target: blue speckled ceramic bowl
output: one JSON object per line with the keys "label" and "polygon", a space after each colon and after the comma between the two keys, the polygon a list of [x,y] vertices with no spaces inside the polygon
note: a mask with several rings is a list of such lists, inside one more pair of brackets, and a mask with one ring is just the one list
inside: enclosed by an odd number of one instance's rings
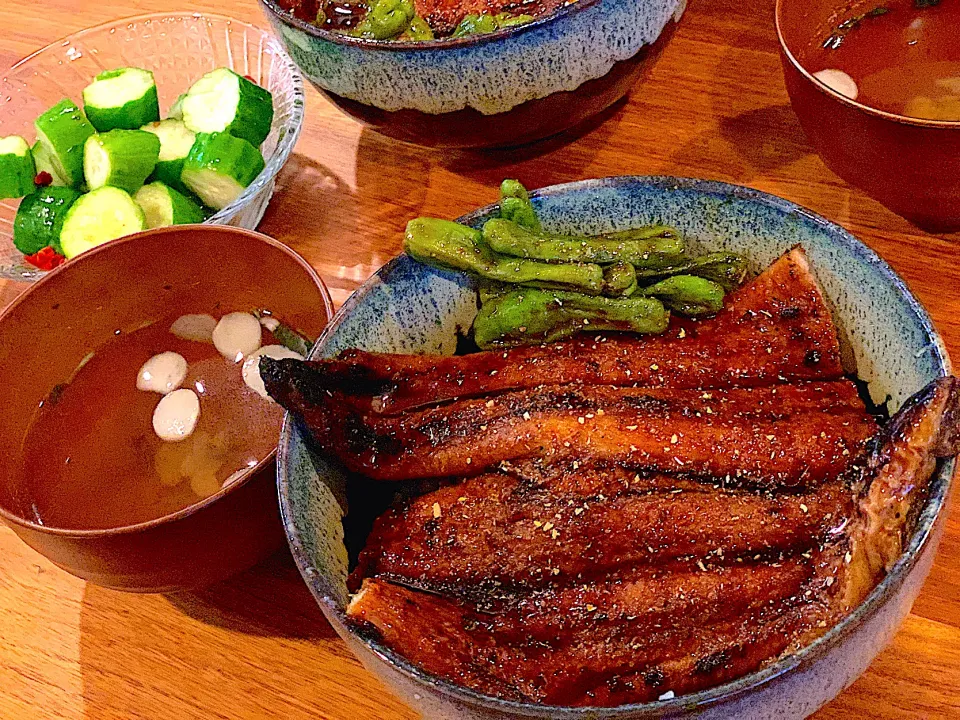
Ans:
{"label": "blue speckled ceramic bowl", "polygon": [[[911,607],[930,568],[940,538],[954,462],[943,463],[932,480],[929,495],[896,567],[852,615],[810,646],[762,670],[716,688],[670,700],[605,709],[545,707],[490,698],[425,674],[385,647],[355,634],[345,621],[347,562],[343,524],[344,475],[309,449],[301,429],[288,417],[282,433],[278,466],[279,493],[286,530],[295,560],[328,620],[360,660],[412,706],[430,718],[539,718],[543,719],[734,718],[745,720],[804,718],[815,711],[856,679],[890,640]],[[868,384],[875,399],[891,396],[891,410],[929,382],[952,371],[946,351],[926,312],[888,265],[842,228],[785,200],[742,187],[690,179],[622,177],[556,186],[533,193],[534,203],[548,230],[598,232],[657,222],[672,224],[703,248],[732,250],[749,255],[757,271],[798,242],[805,247],[841,330],[848,362]],[[402,256],[387,264],[345,303],[313,350],[313,357],[327,357],[347,348],[410,353],[453,353],[458,329],[469,327],[476,311],[475,288],[462,276],[436,271]],[[461,219],[478,225],[498,210],[493,205]]]}
{"label": "blue speckled ceramic bowl", "polygon": [[302,73],[344,111],[371,125],[376,131],[402,140],[430,146],[484,147],[517,145],[556,134],[604,110],[626,94],[673,29],[685,9],[686,0],[580,0],[534,22],[485,35],[425,42],[400,42],[365,40],[326,31],[302,20],[284,8],[300,7],[303,0],[261,0],[265,13]]}

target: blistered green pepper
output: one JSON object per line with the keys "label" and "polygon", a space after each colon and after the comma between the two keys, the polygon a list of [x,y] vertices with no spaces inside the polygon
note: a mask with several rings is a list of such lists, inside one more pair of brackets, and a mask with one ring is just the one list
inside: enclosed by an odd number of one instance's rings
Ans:
{"label": "blistered green pepper", "polygon": [[355,29],[354,34],[360,37],[379,40],[395,39],[408,30],[416,14],[412,0],[373,0],[365,16]]}
{"label": "blistered green pepper", "polygon": [[494,17],[498,28],[506,28],[524,24],[534,21],[535,17],[527,14],[515,15],[511,15],[508,13],[500,13]]}
{"label": "blistered green pepper", "polygon": [[648,226],[601,236],[561,236],[532,231],[514,222],[500,218],[487,221],[483,228],[483,236],[486,243],[496,251],[502,254],[551,262],[589,262],[603,264],[622,262],[630,263],[638,269],[657,269],[672,266],[681,262],[685,248],[683,241],[674,229],[664,226]]}
{"label": "blistered green pepper", "polygon": [[405,32],[398,38],[402,41],[429,41],[435,39],[434,33],[428,23],[419,15],[415,15],[410,22],[409,26]]}
{"label": "blistered green pepper", "polygon": [[729,292],[738,287],[744,280],[747,269],[746,258],[737,254],[717,252],[686,260],[658,269],[642,269],[638,267],[638,276],[645,279],[661,278],[679,274],[694,275],[711,280],[722,285],[725,290]]}
{"label": "blistered green pepper", "polygon": [[541,228],[541,223],[531,202],[527,190],[518,180],[507,179],[502,182],[500,189],[500,217],[514,222],[530,230],[539,232]]}
{"label": "blistered green pepper", "polygon": [[628,263],[620,262],[604,267],[604,287],[603,294],[612,297],[624,297],[632,295],[638,288],[637,275],[634,267]]}
{"label": "blistered green pepper", "polygon": [[468,272],[482,278],[499,282],[572,290],[592,294],[600,294],[604,286],[603,270],[599,265],[583,263],[552,264],[497,255],[483,241],[481,232],[455,222],[432,218],[419,218],[409,222],[406,229],[404,246],[407,253],[416,260],[437,267]]}
{"label": "blistered green pepper", "polygon": [[667,307],[681,314],[693,317],[715,314],[722,309],[725,293],[722,285],[704,278],[691,275],[675,275],[640,290],[639,295],[658,298]]}
{"label": "blistered green pepper", "polygon": [[534,21],[535,17],[527,14],[513,15],[509,13],[504,12],[492,15],[486,13],[465,15],[453,33],[452,37],[463,37],[475,34],[494,32],[499,29],[512,27]]}
{"label": "blistered green pepper", "polygon": [[495,32],[498,28],[497,22],[493,15],[486,13],[480,14],[471,14],[465,15],[452,33],[452,37],[463,37],[475,34]]}
{"label": "blistered green pepper", "polygon": [[529,289],[518,289],[510,292],[491,296],[481,307],[473,326],[474,340],[479,347],[485,349],[551,342],[585,331],[626,331],[638,333],[663,333],[669,324],[669,313],[658,299],[638,295],[628,298],[591,297],[576,293]]}

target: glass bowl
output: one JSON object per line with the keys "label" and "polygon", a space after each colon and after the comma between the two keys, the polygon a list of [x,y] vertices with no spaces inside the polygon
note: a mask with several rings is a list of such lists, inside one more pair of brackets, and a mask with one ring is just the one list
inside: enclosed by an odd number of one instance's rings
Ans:
{"label": "glass bowl", "polygon": [[[270,133],[261,148],[266,166],[252,184],[232,203],[209,218],[205,223],[255,229],[263,216],[273,192],[277,173],[287,160],[300,134],[303,117],[303,82],[301,74],[279,42],[269,32],[247,23],[215,14],[179,12],[150,14],[127,18],[90,28],[59,40],[21,60],[0,77],[0,136],[23,135],[31,145],[35,138],[33,119],[66,96],[80,105],[82,89],[101,71],[124,66],[142,67],[155,73],[162,117],[177,98],[207,71],[224,66],[250,77],[273,94],[275,113]],[[12,244],[13,221],[20,200],[0,200],[0,278],[34,281],[46,273],[28,264]]]}

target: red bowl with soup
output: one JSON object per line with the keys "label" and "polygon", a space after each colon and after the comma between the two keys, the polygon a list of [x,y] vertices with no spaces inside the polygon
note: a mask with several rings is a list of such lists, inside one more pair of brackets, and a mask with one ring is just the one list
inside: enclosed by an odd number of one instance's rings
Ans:
{"label": "red bowl with soup", "polygon": [[776,22],[787,89],[794,109],[808,137],[830,169],[901,216],[928,230],[960,230],[960,42],[956,41],[960,18],[960,4],[952,0],[866,0],[843,4],[835,0],[777,1]]}
{"label": "red bowl with soup", "polygon": [[3,379],[0,391],[0,515],[25,542],[65,570],[100,585],[128,591],[167,592],[206,586],[257,563],[284,543],[275,492],[275,451],[283,414],[257,387],[259,355],[304,355],[331,315],[330,295],[313,269],[297,254],[270,238],[236,228],[194,225],[155,230],[108,243],[66,263],[26,291],[0,315],[0,375]]}

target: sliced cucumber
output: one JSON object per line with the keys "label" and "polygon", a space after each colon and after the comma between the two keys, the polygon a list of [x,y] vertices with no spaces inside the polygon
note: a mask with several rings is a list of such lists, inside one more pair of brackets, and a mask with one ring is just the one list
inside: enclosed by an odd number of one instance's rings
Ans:
{"label": "sliced cucumber", "polygon": [[266,166],[259,150],[247,141],[225,133],[198,133],[196,140],[184,164],[181,178],[186,187],[200,198],[205,204],[218,210],[232,203]]}
{"label": "sliced cucumber", "polygon": [[246,140],[258,148],[269,134],[274,112],[271,93],[227,68],[219,68],[206,74],[191,87],[182,103],[183,121],[193,131],[206,133],[227,132],[236,137]]}
{"label": "sliced cucumber", "polygon": [[63,178],[67,185],[78,187],[83,183],[84,177],[84,143],[95,131],[80,109],[69,99],[65,99],[41,115],[35,122],[38,142],[47,155],[55,170],[52,175]]}
{"label": "sliced cucumber", "polygon": [[106,133],[93,135],[86,141],[84,149],[84,169],[88,187],[93,190],[106,186],[118,187],[132,193],[139,189],[156,167],[160,149],[160,140],[155,134],[139,130],[113,130]]}
{"label": "sliced cucumber", "polygon": [[69,184],[67,180],[59,174],[59,171],[53,162],[50,149],[36,142],[31,149],[35,164],[36,173],[46,172],[52,177],[52,186],[68,186]]}
{"label": "sliced cucumber", "polygon": [[0,198],[21,198],[34,191],[35,187],[34,182],[36,171],[33,157],[29,145],[22,137],[14,135],[0,138]]}
{"label": "sliced cucumber", "polygon": [[14,223],[13,241],[16,248],[25,255],[32,255],[50,245],[58,254],[63,254],[60,245],[60,237],[65,217],[70,208],[81,195],[73,188],[52,186],[40,189],[22,199]]}
{"label": "sliced cucumber", "polygon": [[148,229],[184,224],[202,223],[204,219],[203,212],[197,204],[174,189],[160,182],[155,182],[144,186],[135,194],[134,199],[143,211]]}
{"label": "sliced cucumber", "polygon": [[184,162],[194,143],[196,135],[193,131],[186,127],[182,121],[174,119],[170,119],[144,125],[142,130],[156,134],[160,141],[160,148],[158,161],[151,177],[181,192],[187,192],[186,188],[180,180]]}
{"label": "sliced cucumber", "polygon": [[92,191],[80,197],[67,212],[60,236],[60,242],[63,253],[68,260],[92,248],[121,237],[147,229],[144,213],[128,193],[121,189],[107,186]]}
{"label": "sliced cucumber", "polygon": [[183,115],[182,105],[187,93],[183,93],[178,97],[170,108],[166,118],[171,119],[183,120]]}
{"label": "sliced cucumber", "polygon": [[104,133],[116,129],[136,129],[147,123],[159,120],[159,108],[157,90],[152,72],[137,68],[121,68],[100,73],[83,91],[84,110],[88,119],[98,132]]}

